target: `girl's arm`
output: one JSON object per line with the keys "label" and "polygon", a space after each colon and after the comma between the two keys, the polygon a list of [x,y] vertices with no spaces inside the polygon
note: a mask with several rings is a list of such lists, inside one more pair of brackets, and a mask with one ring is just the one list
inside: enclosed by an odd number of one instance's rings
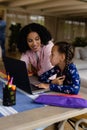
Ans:
{"label": "girl's arm", "polygon": [[48,71],[39,76],[39,81],[46,83],[51,83],[52,80],[49,79],[49,77],[53,76],[53,75],[58,73],[58,71],[59,71],[57,66],[54,67]]}
{"label": "girl's arm", "polygon": [[69,85],[62,85],[54,84],[50,84],[50,87],[49,85],[50,89],[50,90],[64,93],[71,94],[78,94],[78,93],[80,89],[80,78],[77,70],[75,66],[70,66],[69,68],[71,79],[72,77],[72,83],[70,84],[69,82]]}

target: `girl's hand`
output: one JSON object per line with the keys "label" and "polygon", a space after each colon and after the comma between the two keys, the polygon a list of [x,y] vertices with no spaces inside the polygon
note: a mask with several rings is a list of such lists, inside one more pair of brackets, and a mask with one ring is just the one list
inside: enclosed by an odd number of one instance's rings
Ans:
{"label": "girl's hand", "polygon": [[53,85],[54,84],[63,85],[64,79],[65,81],[65,76],[62,76],[58,77],[56,79],[52,80]]}
{"label": "girl's hand", "polygon": [[35,86],[41,88],[49,89],[49,84],[43,83],[39,84]]}

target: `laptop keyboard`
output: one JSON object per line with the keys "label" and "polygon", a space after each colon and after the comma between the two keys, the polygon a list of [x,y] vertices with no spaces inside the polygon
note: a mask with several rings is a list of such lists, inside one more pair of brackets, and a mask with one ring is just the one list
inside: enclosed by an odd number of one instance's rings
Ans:
{"label": "laptop keyboard", "polygon": [[31,87],[32,91],[39,90],[43,90],[43,88],[39,88],[37,87],[33,84],[31,84]]}

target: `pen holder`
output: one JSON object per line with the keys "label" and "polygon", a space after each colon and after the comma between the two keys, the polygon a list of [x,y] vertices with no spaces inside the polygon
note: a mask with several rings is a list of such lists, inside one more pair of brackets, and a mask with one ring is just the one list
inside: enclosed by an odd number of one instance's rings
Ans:
{"label": "pen holder", "polygon": [[6,86],[3,88],[3,105],[6,106],[11,106],[16,104],[16,86],[15,88],[13,87],[8,87],[8,85],[4,85]]}

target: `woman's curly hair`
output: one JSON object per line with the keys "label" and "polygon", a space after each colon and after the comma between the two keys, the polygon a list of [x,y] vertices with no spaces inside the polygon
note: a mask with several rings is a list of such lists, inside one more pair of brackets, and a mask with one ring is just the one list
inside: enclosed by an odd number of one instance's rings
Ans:
{"label": "woman's curly hair", "polygon": [[62,41],[60,42],[56,42],[55,45],[58,46],[58,52],[63,53],[65,54],[65,58],[66,66],[70,63],[71,63],[72,60],[74,56],[74,46],[71,44],[67,42]]}
{"label": "woman's curly hair", "polygon": [[39,34],[37,35],[39,35],[41,40],[41,44],[46,45],[48,44],[48,40],[49,42],[52,38],[51,34],[50,33],[46,28],[45,26],[44,28],[44,26],[37,23],[33,23],[29,24],[25,26],[20,30],[17,42],[17,46],[19,50],[21,53],[24,52],[25,52],[30,49],[27,43],[27,35],[32,32],[35,32]]}

